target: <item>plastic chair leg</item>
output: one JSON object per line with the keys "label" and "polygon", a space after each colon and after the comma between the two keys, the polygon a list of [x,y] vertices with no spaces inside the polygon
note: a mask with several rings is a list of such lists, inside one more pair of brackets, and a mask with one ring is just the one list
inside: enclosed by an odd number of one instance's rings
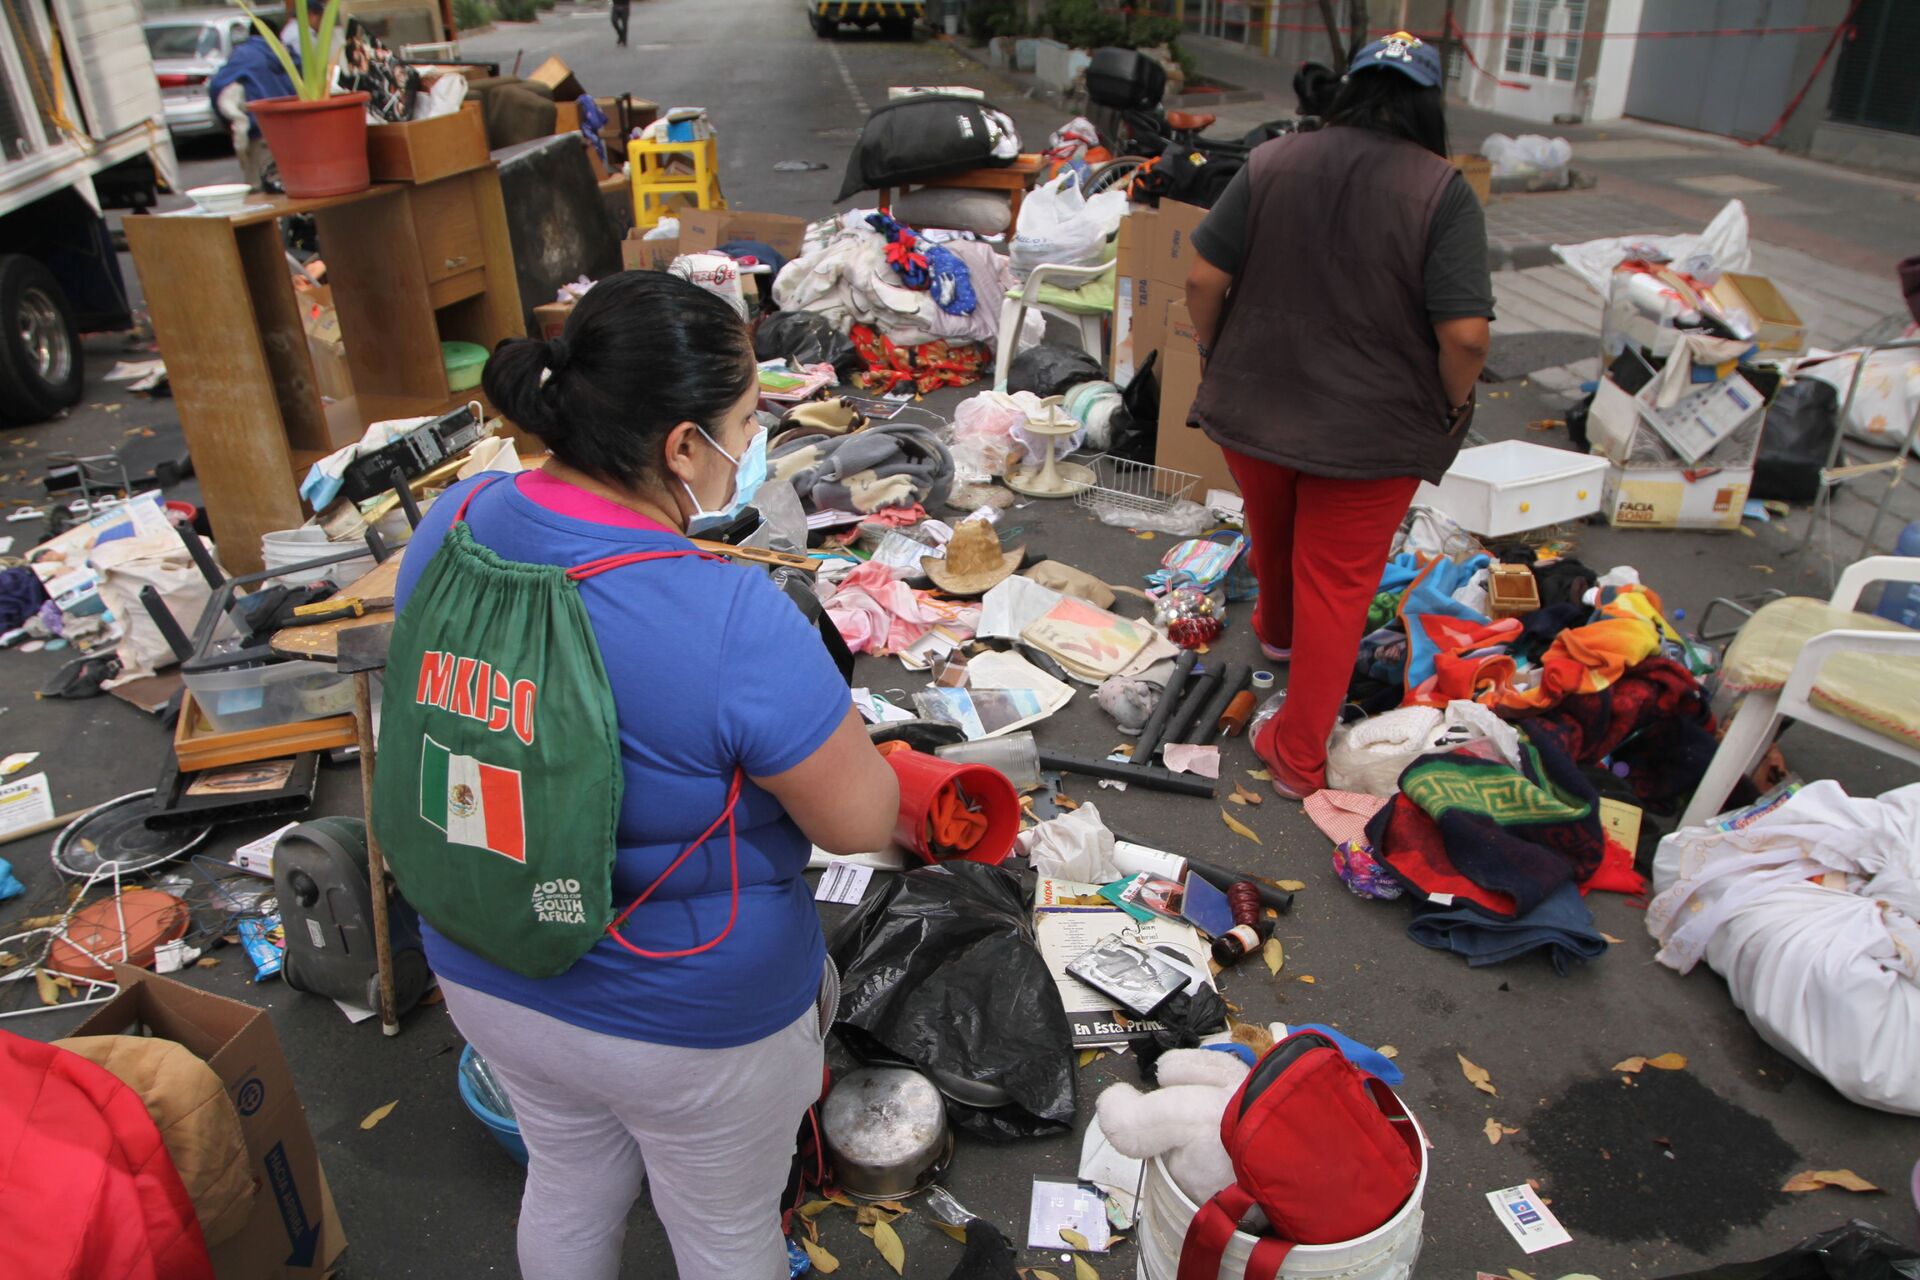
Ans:
{"label": "plastic chair leg", "polygon": [[996,346],[996,357],[994,391],[1006,392],[1011,362],[1016,350],[1026,308],[1023,300],[1008,297],[1003,300]]}
{"label": "plastic chair leg", "polygon": [[1728,800],[1739,780],[1753,769],[1772,740],[1780,722],[1778,693],[1750,692],[1726,729],[1715,755],[1679,822],[1681,827],[1697,826],[1724,811]]}

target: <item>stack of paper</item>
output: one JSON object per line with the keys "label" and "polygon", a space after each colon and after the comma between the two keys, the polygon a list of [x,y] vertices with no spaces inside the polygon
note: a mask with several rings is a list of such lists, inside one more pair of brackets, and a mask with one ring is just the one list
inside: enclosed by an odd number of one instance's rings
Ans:
{"label": "stack of paper", "polygon": [[1145,944],[1170,943],[1192,953],[1202,965],[1208,952],[1199,934],[1192,926],[1158,917],[1142,923],[1099,896],[1099,886],[1042,878],[1035,891],[1036,942],[1059,990],[1076,1047],[1116,1044],[1147,1037],[1164,1026],[1159,1022],[1134,1018],[1114,1008],[1112,999],[1068,974],[1067,966],[1111,936],[1126,932]]}

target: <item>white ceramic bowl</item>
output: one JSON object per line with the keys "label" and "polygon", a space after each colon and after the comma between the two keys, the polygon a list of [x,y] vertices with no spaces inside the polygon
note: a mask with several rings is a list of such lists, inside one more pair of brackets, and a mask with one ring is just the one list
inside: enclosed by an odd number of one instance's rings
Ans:
{"label": "white ceramic bowl", "polygon": [[246,183],[230,183],[203,186],[190,189],[185,193],[205,212],[213,214],[230,214],[242,208],[252,191]]}

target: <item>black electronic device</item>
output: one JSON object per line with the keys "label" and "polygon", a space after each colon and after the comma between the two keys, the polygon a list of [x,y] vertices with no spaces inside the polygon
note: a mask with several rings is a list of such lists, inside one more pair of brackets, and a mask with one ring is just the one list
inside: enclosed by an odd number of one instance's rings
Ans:
{"label": "black electronic device", "polygon": [[[285,982],[297,990],[378,1010],[379,986],[365,822],[356,818],[328,817],[301,824],[279,838],[273,854],[273,880],[286,938]],[[394,978],[394,1013],[396,1017],[413,1007],[431,984],[432,976],[421,942],[417,914],[397,893],[391,900],[387,916]]]}
{"label": "black electronic device", "polygon": [[396,470],[409,481],[470,447],[486,434],[485,421],[478,402],[471,402],[425,423],[388,444],[354,459],[343,473],[341,492],[349,501],[361,502],[381,495],[394,487],[393,474]]}

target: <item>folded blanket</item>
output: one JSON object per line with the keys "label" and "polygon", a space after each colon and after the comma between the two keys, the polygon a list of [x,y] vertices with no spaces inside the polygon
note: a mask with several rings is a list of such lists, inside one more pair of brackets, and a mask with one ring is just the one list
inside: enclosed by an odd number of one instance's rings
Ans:
{"label": "folded blanket", "polygon": [[1694,791],[1716,751],[1715,722],[1705,690],[1682,665],[1669,658],[1656,657],[1640,663],[1603,691],[1566,697],[1553,711],[1527,722],[1534,739],[1550,742],[1579,765],[1592,767],[1609,758],[1627,769],[1626,778],[1642,805],[1665,810]]}
{"label": "folded blanket", "polygon": [[1468,907],[1421,907],[1408,927],[1408,936],[1424,946],[1465,956],[1471,968],[1501,963],[1537,950],[1545,950],[1556,972],[1564,977],[1574,965],[1600,956],[1609,945],[1594,926],[1593,917],[1570,882],[1557,888],[1531,912],[1511,920],[1495,919]]}
{"label": "folded blanket", "polygon": [[1660,638],[1656,628],[1637,608],[1641,602],[1625,598],[1640,590],[1635,588],[1599,607],[1592,622],[1560,633],[1541,658],[1539,682],[1525,689],[1510,688],[1483,699],[1498,710],[1524,713],[1548,710],[1572,695],[1599,692],[1614,683],[1627,671],[1660,651]]}

